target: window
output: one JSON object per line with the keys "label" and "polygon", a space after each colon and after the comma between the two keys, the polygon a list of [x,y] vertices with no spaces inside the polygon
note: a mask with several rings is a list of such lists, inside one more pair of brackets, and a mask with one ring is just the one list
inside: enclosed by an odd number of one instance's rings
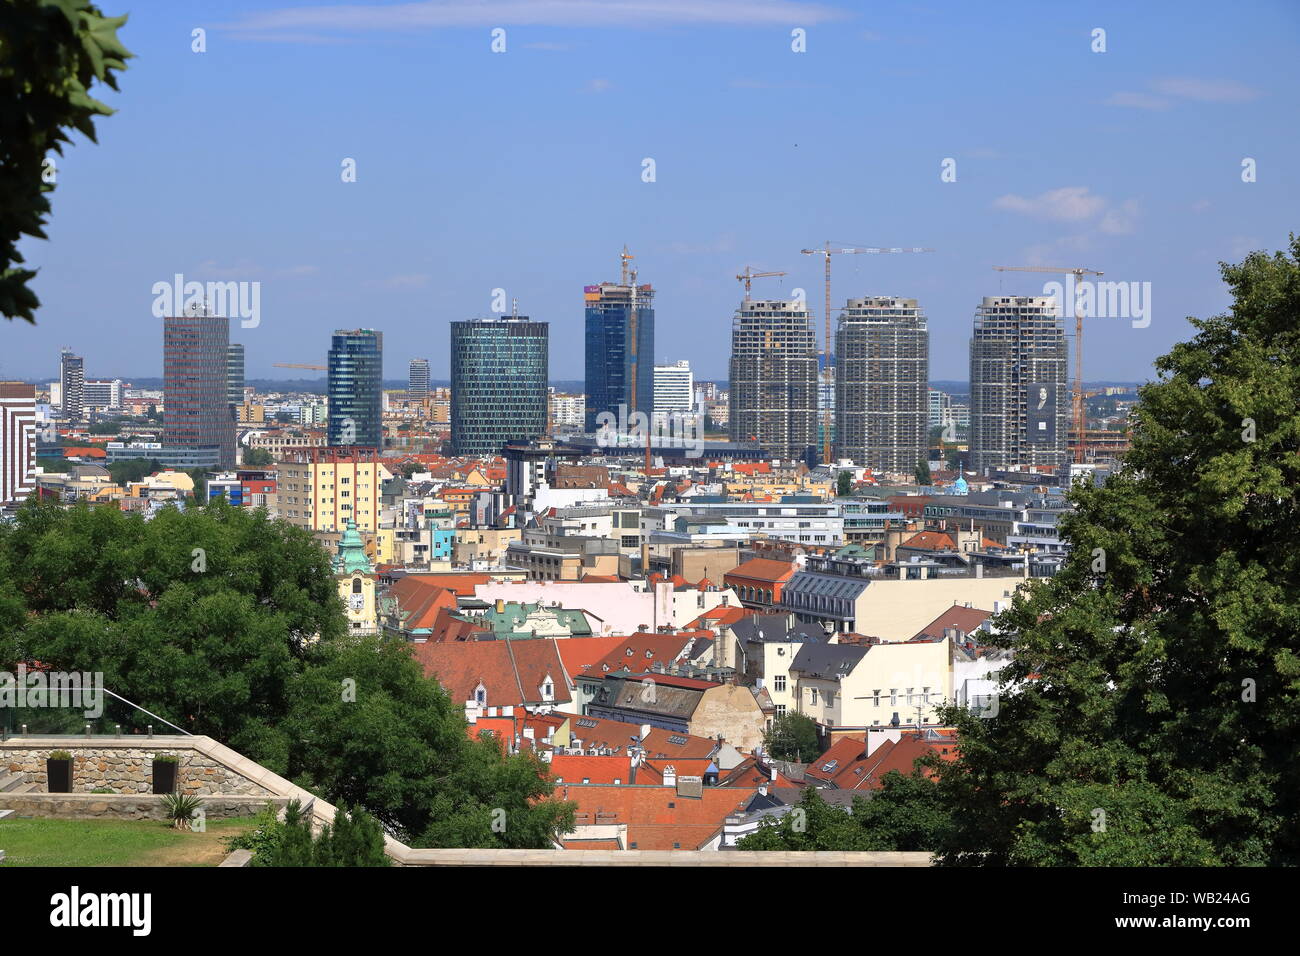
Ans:
{"label": "window", "polygon": [[362,593],[362,582],[360,578],[353,578],[352,587],[352,594],[358,594]]}
{"label": "window", "polygon": [[880,696],[881,692],[878,688],[873,691],[873,706],[880,706]]}
{"label": "window", "polygon": [[774,678],[774,690],[778,692],[784,692],[786,689],[786,675],[776,675]]}
{"label": "window", "polygon": [[818,692],[816,688],[810,688],[810,700],[811,704],[816,705],[818,702]]}
{"label": "window", "polygon": [[897,706],[897,688],[890,688],[890,706]]}

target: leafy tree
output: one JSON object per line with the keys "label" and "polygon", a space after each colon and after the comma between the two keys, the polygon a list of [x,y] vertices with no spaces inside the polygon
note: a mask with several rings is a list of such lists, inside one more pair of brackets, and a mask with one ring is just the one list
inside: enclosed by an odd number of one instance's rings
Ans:
{"label": "leafy tree", "polygon": [[846,471],[839,471],[837,478],[837,495],[840,497],[848,497],[852,495],[852,477],[850,472]]}
{"label": "leafy tree", "polygon": [[226,842],[229,850],[246,849],[253,850],[252,867],[388,867],[390,863],[384,852],[384,834],[376,820],[361,809],[338,807],[332,825],[323,826],[318,834],[313,835],[311,818],[295,799],[287,805],[282,820],[272,804],[258,817],[258,825],[253,831],[230,839]]}
{"label": "leafy tree", "polygon": [[344,632],[343,614],[327,556],[306,531],[266,517],[264,512],[229,508],[222,501],[204,509],[163,509],[153,518],[79,504],[66,510],[47,502],[28,502],[12,524],[0,525],[0,662],[41,660],[64,670],[102,671],[106,686],[195,734],[208,734],[259,760],[288,752],[281,721],[288,708],[289,679],[303,666],[307,642],[315,634],[328,641]]}
{"label": "leafy tree", "polygon": [[789,711],[774,719],[771,726],[764,732],[764,748],[774,759],[809,763],[822,752],[817,724],[809,717],[800,713]]}
{"label": "leafy tree", "polygon": [[207,500],[206,488],[208,469],[201,467],[197,467],[187,471],[187,473],[192,480],[194,488],[193,493],[194,502],[197,504],[205,504]]}
{"label": "leafy tree", "polygon": [[1156,361],[1157,380],[1141,388],[1133,416],[1132,450],[1103,486],[1085,485],[1070,492],[1076,509],[1061,525],[1073,551],[1059,574],[1018,594],[999,622],[1016,657],[1004,674],[1018,689],[1001,695],[998,715],[986,721],[952,710],[961,732],[961,758],[940,770],[941,799],[954,813],[942,852],[947,863],[1059,865],[1294,865],[1300,862],[1300,706],[1300,551],[1295,547],[1300,505],[1300,244],[1293,235],[1289,255],[1256,253],[1220,269],[1234,299],[1229,313],[1192,321],[1197,334]]}
{"label": "leafy tree", "polygon": [[[737,847],[742,850],[794,850],[798,851],[821,850],[857,851],[882,849],[845,809],[825,803],[816,787],[810,787],[805,790],[799,805],[780,817],[764,820],[756,831],[738,841]],[[854,806],[864,801],[859,797]]]}
{"label": "leafy tree", "polygon": [[243,460],[244,467],[254,468],[263,467],[273,464],[274,459],[269,450],[261,448],[249,448],[244,451]]}
{"label": "leafy tree", "polygon": [[80,504],[67,509],[33,499],[19,509],[15,522],[0,525],[0,667],[37,659],[57,669],[102,672],[107,687],[193,733],[212,736],[337,805],[363,807],[404,842],[440,846],[544,847],[573,825],[573,805],[556,801],[545,765],[532,754],[505,756],[493,740],[470,740],[463,715],[434,680],[427,679],[404,643],[348,634],[328,555],[304,529],[217,500],[205,507],[161,509],[153,518]]}
{"label": "leafy tree", "polygon": [[929,486],[932,482],[932,478],[928,462],[924,460],[918,461],[914,471],[915,480],[918,485],[925,486]]}
{"label": "leafy tree", "polygon": [[65,473],[69,472],[73,464],[65,459],[61,458],[43,457],[38,457],[35,462],[37,466],[43,468],[45,473]]}
{"label": "leafy tree", "polygon": [[114,483],[124,486],[130,482],[137,482],[149,475],[164,469],[159,461],[151,459],[128,459],[110,463],[106,466]]}
{"label": "leafy tree", "polygon": [[89,0],[7,0],[0,14],[0,102],[6,105],[0,113],[0,314],[33,322],[39,301],[29,285],[36,271],[20,268],[24,260],[16,245],[23,235],[46,239],[43,226],[51,207],[47,195],[55,186],[46,161],[51,151],[61,155],[73,128],[95,142],[94,117],[109,115],[114,111],[88,94],[95,80],[117,90],[117,74],[126,68],[125,60],[132,56],[116,38],[127,17],[107,18]]}

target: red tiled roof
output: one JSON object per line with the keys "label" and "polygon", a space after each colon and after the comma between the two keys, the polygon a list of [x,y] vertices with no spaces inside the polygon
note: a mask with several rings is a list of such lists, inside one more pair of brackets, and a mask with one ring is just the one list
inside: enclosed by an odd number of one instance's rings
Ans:
{"label": "red tiled roof", "polygon": [[647,670],[656,662],[668,666],[680,655],[689,641],[689,637],[646,633],[625,638],[609,649],[605,656],[593,662],[585,674],[597,676],[626,668],[635,672]]}
{"label": "red tiled roof", "polygon": [[970,608],[960,605],[953,605],[919,631],[915,637],[925,636],[942,638],[945,628],[955,628],[964,635],[977,630],[984,621],[993,616],[993,612],[976,608]]}
{"label": "red tiled roof", "polygon": [[402,613],[404,629],[432,628],[441,609],[456,609],[456,598],[452,591],[421,575],[404,575],[389,590],[389,595],[395,598]]}
{"label": "red tiled roof", "polygon": [[794,563],[764,558],[751,558],[725,574],[724,581],[730,582],[733,578],[737,578],[774,583],[781,583],[793,576],[795,569]]}
{"label": "red tiled roof", "polygon": [[955,546],[952,537],[944,533],[932,531],[923,531],[902,542],[899,547],[930,550],[953,550]]}
{"label": "red tiled roof", "polygon": [[423,668],[426,677],[436,678],[456,703],[473,700],[479,683],[484,685],[488,706],[519,706],[542,703],[541,685],[549,674],[553,684],[553,702],[561,705],[571,702],[568,680],[554,640],[550,639],[426,643],[412,645],[412,652]]}
{"label": "red tiled roof", "polygon": [[752,788],[704,788],[700,797],[681,797],[673,787],[635,786],[566,785],[556,787],[556,797],[577,803],[576,823],[580,826],[601,823],[626,824],[628,848],[645,850],[698,849],[718,834],[727,816],[742,809],[757,791]]}
{"label": "red tiled roof", "polygon": [[[804,776],[842,790],[879,789],[884,775],[894,770],[909,776],[915,769],[915,761],[933,752],[939,754],[943,761],[956,760],[957,750],[955,733],[942,731],[936,740],[913,731],[903,733],[899,741],[886,740],[869,756],[865,756],[865,742],[863,738],[841,738],[826,752],[808,766]],[[931,772],[926,771],[926,776],[934,777]]]}

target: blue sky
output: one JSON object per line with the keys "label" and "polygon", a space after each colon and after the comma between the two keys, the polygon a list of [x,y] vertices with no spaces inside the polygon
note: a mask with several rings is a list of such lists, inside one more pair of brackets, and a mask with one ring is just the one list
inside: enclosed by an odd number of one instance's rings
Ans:
{"label": "blue sky", "polygon": [[[1053,276],[997,274],[992,265],[1089,266],[1116,280],[1152,283],[1152,324],[1140,330],[1124,319],[1093,319],[1085,339],[1085,376],[1091,380],[1145,380],[1154,358],[1191,333],[1184,317],[1222,312],[1228,301],[1215,264],[1258,248],[1279,249],[1300,225],[1300,5],[1293,3],[805,3],[792,0],[445,0],[402,4],[100,0],[104,12],[131,14],[121,36],[137,57],[107,101],[120,112],[99,122],[99,146],[79,138],[60,163],[47,242],[23,242],[42,302],[37,326],[8,323],[0,377],[54,378],[60,345],[84,354],[88,377],[161,375],[161,328],[151,313],[153,283],[173,278],[261,282],[261,325],[232,333],[246,345],[248,376],[284,375],[271,362],[323,363],[333,328],[383,329],[387,377],[404,378],[409,358],[429,357],[434,377],[447,377],[448,321],[489,313],[493,288],[519,299],[520,312],[551,322],[551,378],[582,378],[582,285],[618,278],[618,253],[626,242],[657,297],[657,361],[689,358],[701,378],[726,378],[730,320],[742,292],[733,276],[746,265],[790,275],[755,281],[755,295],[787,296],[803,287],[821,323],[821,260],[798,251],[822,243],[935,247],[934,254],[836,256],[833,301],[870,293],[916,296],[930,318],[932,379],[965,379],[972,313],[984,294],[1038,294]],[[340,181],[343,158],[357,160],[357,182]],[[1256,160],[1257,182],[1241,182],[1242,158]],[[191,52],[193,28],[206,29],[206,53]],[[491,52],[492,28],[505,29],[506,53]],[[956,159],[956,182],[940,181],[943,159]],[[1092,52],[1094,27],[1106,30],[1106,53]],[[806,30],[806,53],[791,51],[794,28]],[[655,159],[656,182],[641,181],[644,158]]]}

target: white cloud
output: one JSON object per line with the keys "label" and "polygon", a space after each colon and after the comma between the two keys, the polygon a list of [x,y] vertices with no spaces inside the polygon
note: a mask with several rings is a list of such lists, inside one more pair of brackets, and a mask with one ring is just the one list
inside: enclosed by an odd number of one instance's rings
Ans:
{"label": "white cloud", "polygon": [[1084,221],[1092,218],[1105,209],[1107,202],[1104,198],[1090,194],[1088,188],[1083,186],[1071,186],[1045,192],[1033,198],[1010,194],[995,199],[994,207],[1020,213],[1035,218],[1062,221]]}
{"label": "white cloud", "polygon": [[1118,206],[1107,209],[1098,225],[1101,232],[1114,235],[1130,234],[1134,231],[1138,214],[1138,204],[1136,200],[1130,199],[1125,201]]}
{"label": "white cloud", "polygon": [[1240,82],[1229,80],[1207,80],[1190,77],[1168,77],[1156,81],[1153,85],[1158,92],[1171,96],[1203,102],[1226,103],[1238,103],[1254,100],[1261,95],[1259,91]]}

